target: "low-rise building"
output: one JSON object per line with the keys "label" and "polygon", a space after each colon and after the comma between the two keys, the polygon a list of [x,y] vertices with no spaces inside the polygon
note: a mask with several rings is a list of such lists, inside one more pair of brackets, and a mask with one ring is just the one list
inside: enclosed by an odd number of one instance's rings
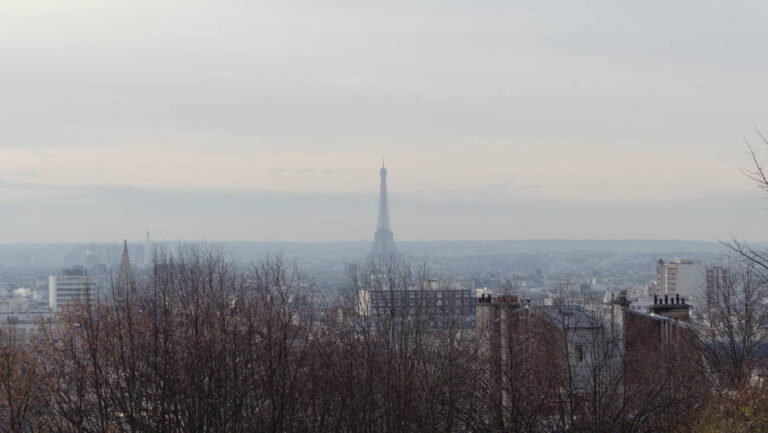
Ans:
{"label": "low-rise building", "polygon": [[4,310],[0,311],[0,330],[9,335],[21,341],[27,341],[33,339],[37,336],[43,325],[56,323],[56,314],[48,309],[28,309],[26,310]]}
{"label": "low-rise building", "polygon": [[475,315],[476,299],[472,295],[473,290],[454,287],[446,287],[434,280],[430,280],[419,288],[397,289],[377,289],[359,290],[357,298],[357,311],[360,315],[370,317],[419,317],[426,318],[437,323],[445,319],[460,318],[464,319],[468,318],[473,319]]}

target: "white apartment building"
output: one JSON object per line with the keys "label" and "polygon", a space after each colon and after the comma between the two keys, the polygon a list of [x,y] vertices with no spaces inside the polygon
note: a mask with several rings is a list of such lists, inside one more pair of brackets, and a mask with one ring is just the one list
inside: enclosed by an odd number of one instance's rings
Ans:
{"label": "white apartment building", "polygon": [[657,264],[656,271],[657,275],[656,282],[656,293],[653,294],[662,296],[667,295],[677,295],[684,297],[688,300],[693,300],[700,297],[705,291],[707,280],[707,267],[702,263],[694,260],[678,259],[666,260],[660,259]]}
{"label": "white apartment building", "polygon": [[97,283],[95,278],[88,274],[87,269],[80,267],[65,270],[59,275],[53,275],[49,276],[49,307],[51,311],[58,311],[63,307],[78,299],[84,299],[86,295],[93,297],[97,297]]}

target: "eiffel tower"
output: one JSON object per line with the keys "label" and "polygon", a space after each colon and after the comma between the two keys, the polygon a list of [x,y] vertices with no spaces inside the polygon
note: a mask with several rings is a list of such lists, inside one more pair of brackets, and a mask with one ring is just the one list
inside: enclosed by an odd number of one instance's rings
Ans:
{"label": "eiffel tower", "polygon": [[379,208],[377,227],[369,257],[376,259],[396,257],[398,253],[390,223],[389,210],[387,192],[387,171],[382,161],[382,166],[380,170],[380,185]]}

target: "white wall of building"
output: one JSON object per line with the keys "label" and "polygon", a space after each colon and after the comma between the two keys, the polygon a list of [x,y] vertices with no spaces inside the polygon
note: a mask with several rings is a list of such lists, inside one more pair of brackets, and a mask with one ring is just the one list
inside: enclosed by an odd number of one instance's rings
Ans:
{"label": "white wall of building", "polygon": [[677,288],[676,292],[668,294],[678,294],[682,297],[692,300],[697,297],[700,297],[705,289],[706,279],[706,268],[704,264],[700,262],[693,262],[691,263],[683,263],[678,266],[678,275]]}
{"label": "white wall of building", "polygon": [[49,307],[51,311],[57,311],[57,304],[56,300],[57,292],[57,277],[52,275],[49,278]]}
{"label": "white wall of building", "polygon": [[49,276],[49,306],[52,311],[57,311],[66,305],[71,303],[79,299],[84,299],[87,295],[96,301],[98,298],[98,288],[95,279],[88,275],[63,275],[53,276]]}
{"label": "white wall of building", "polygon": [[700,262],[691,260],[673,259],[674,260],[660,261],[657,265],[657,294],[662,296],[667,295],[671,296],[678,295],[686,298],[686,301],[692,301],[701,297],[705,290],[706,284],[707,270],[705,264]]}

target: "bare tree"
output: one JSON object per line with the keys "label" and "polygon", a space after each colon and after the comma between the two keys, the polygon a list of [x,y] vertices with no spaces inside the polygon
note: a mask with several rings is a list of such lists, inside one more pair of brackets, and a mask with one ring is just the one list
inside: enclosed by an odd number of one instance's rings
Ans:
{"label": "bare tree", "polygon": [[[473,393],[476,388],[474,345],[453,300],[434,297],[436,292],[428,287],[427,269],[423,266],[414,267],[403,258],[390,258],[371,262],[350,275],[346,295],[342,297],[326,334],[326,358],[334,360],[326,370],[335,376],[327,381],[340,384],[333,396],[334,404],[327,404],[334,412],[337,428],[333,431],[370,432],[466,431],[475,423],[477,412]],[[375,308],[366,309],[363,300],[353,294],[361,296],[372,290],[378,296]]]}
{"label": "bare tree", "polygon": [[698,313],[697,328],[702,339],[706,342],[707,358],[712,369],[712,381],[720,390],[738,388],[748,385],[761,361],[762,349],[768,335],[768,305],[766,301],[768,293],[768,281],[764,272],[753,262],[742,257],[733,260],[723,273],[722,278],[712,282],[705,293],[703,305]]}
{"label": "bare tree", "polygon": [[47,400],[48,378],[42,365],[44,361],[36,349],[36,344],[19,338],[11,327],[0,331],[0,431],[18,433],[43,429],[47,422]]}
{"label": "bare tree", "polygon": [[52,393],[60,425],[53,431],[207,432],[231,431],[265,432],[306,431],[305,385],[310,376],[314,327],[313,316],[305,289],[298,277],[287,270],[281,259],[270,257],[247,272],[240,271],[217,250],[181,249],[173,254],[162,252],[156,257],[150,273],[141,280],[130,283],[138,289],[132,296],[117,296],[110,302],[98,303],[88,300],[66,311],[58,328],[51,332],[49,341],[52,372],[57,378]]}
{"label": "bare tree", "polygon": [[[632,358],[621,352],[621,337],[628,338],[615,317],[618,306],[593,311],[565,306],[511,309],[496,317],[483,315],[486,325],[493,323],[499,361],[490,361],[488,327],[468,328],[462,300],[434,289],[441,282],[430,279],[428,269],[403,259],[373,262],[351,273],[345,293],[332,303],[318,305],[310,285],[279,257],[268,257],[249,268],[239,268],[216,249],[182,248],[175,252],[159,251],[148,273],[117,278],[112,299],[88,297],[66,309],[57,325],[48,327],[41,346],[0,346],[0,395],[4,400],[2,423],[8,431],[75,432],[347,432],[351,433],[472,432],[646,432],[683,425],[689,418],[671,416],[685,408],[696,414],[696,400],[679,398],[696,391],[690,370],[685,350],[642,349],[643,356]],[[358,295],[373,288],[379,292],[380,308],[366,310]],[[633,382],[627,376],[627,367],[642,378]],[[636,328],[658,336],[657,329]]]}

